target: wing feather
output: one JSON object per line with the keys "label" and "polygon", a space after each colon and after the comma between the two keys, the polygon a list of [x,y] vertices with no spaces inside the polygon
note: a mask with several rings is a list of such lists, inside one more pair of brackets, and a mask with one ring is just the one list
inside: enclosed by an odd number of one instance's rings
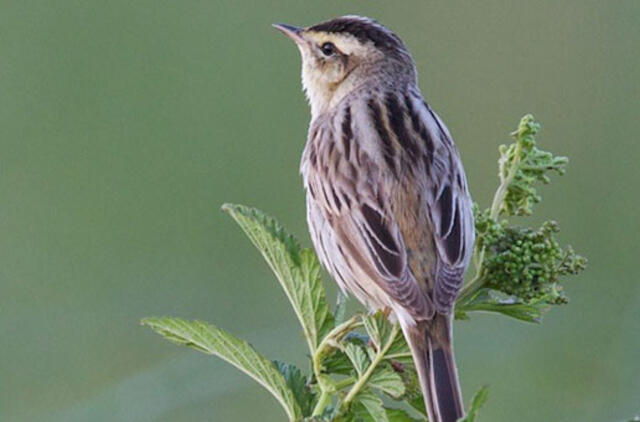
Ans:
{"label": "wing feather", "polygon": [[475,230],[473,224],[472,204],[466,183],[466,179],[458,153],[448,130],[436,113],[431,110],[424,102],[421,120],[426,129],[432,133],[431,138],[440,140],[438,147],[434,148],[433,159],[438,165],[431,166],[431,171],[428,177],[433,200],[429,207],[431,220],[435,227],[434,234],[439,259],[439,263],[434,288],[433,299],[438,311],[450,310],[462,285],[464,275],[470,259],[475,237]]}

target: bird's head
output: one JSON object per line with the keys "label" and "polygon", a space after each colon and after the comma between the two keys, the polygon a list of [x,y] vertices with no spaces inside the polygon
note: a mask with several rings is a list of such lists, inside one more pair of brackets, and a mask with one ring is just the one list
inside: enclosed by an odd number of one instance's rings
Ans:
{"label": "bird's head", "polygon": [[319,114],[328,110],[352,91],[368,84],[387,85],[415,83],[416,74],[412,59],[402,41],[392,32],[372,19],[356,16],[343,16],[309,27],[304,28],[283,24],[273,25],[295,42],[302,56],[302,82],[314,115]]}

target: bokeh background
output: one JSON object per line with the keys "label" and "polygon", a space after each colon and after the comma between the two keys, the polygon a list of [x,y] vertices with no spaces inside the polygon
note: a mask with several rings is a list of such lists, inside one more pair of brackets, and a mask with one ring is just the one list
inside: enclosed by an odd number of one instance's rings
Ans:
{"label": "bokeh background", "polygon": [[282,421],[284,417],[275,401],[255,383],[221,361],[170,344],[138,324],[142,316],[171,315],[208,320],[248,340],[268,356],[305,365],[303,340],[283,294],[261,258],[236,226],[218,210],[223,201],[257,206],[276,216],[308,246],[298,162],[305,138],[309,112],[300,88],[298,51],[269,25],[274,21],[308,25],[337,15],[354,13],[372,16],[394,29],[407,43],[417,62],[423,92],[450,128],[462,153],[474,199],[487,206],[496,185],[497,146],[506,140],[522,114],[533,112],[542,123],[541,146],[571,158],[568,174],[542,190],[544,200],[532,222],[555,217],[562,225],[561,239],[591,259],[586,273],[566,281],[571,304],[553,309],[541,325],[528,325],[490,315],[476,315],[471,321],[455,323],[457,355],[466,399],[480,386],[489,383],[491,396],[480,421],[619,421],[640,411],[640,285],[637,279],[640,87],[640,1],[449,2],[275,1],[5,1],[0,4],[0,421]]}

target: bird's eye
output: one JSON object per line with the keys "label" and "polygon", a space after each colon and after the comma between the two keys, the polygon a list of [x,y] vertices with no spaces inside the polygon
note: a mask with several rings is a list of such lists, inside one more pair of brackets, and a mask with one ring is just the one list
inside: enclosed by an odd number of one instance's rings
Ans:
{"label": "bird's eye", "polygon": [[320,48],[323,54],[328,57],[333,55],[335,53],[336,49],[335,45],[333,43],[329,42],[325,42]]}

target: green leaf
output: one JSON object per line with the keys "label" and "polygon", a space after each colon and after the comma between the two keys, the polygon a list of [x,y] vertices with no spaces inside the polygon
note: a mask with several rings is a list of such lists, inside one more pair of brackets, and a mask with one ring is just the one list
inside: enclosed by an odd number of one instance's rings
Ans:
{"label": "green leaf", "polygon": [[401,377],[389,367],[379,367],[370,377],[367,384],[371,387],[379,390],[397,399],[401,397],[405,392],[405,387]]}
{"label": "green leaf", "polygon": [[412,365],[413,363],[411,352],[401,331],[399,330],[395,332],[395,338],[390,338],[393,334],[393,326],[383,312],[377,312],[376,314],[363,317],[363,324],[370,340],[378,350],[391,341],[391,345],[385,354],[384,359],[398,363],[404,366]]}
{"label": "green leaf", "polygon": [[407,413],[403,410],[399,409],[395,409],[385,408],[389,422],[419,422],[425,419],[416,419],[412,417]]}
{"label": "green leaf", "polygon": [[322,364],[325,372],[332,374],[348,375],[352,373],[353,367],[352,363],[348,357],[345,353],[338,349],[335,349],[323,357]]}
{"label": "green leaf", "polygon": [[369,359],[365,351],[360,347],[352,343],[348,343],[344,348],[344,352],[347,356],[351,362],[358,375],[361,376],[366,370],[369,365]]}
{"label": "green leaf", "polygon": [[405,390],[404,394],[402,398],[408,404],[426,420],[426,409],[418,376],[413,365],[406,367],[403,371],[399,373],[402,379]]}
{"label": "green leaf", "polygon": [[217,356],[244,372],[255,380],[272,394],[283,407],[290,421],[298,420],[302,414],[292,392],[289,388],[285,379],[272,362],[262,356],[246,342],[235,337],[220,329],[199,321],[191,321],[175,318],[146,318],[140,322],[147,326],[170,341],[180,345],[191,347],[204,353]]}
{"label": "green leaf", "polygon": [[334,327],[334,320],[327,304],[325,292],[320,275],[320,266],[316,255],[309,249],[302,249],[294,237],[285,232],[284,228],[273,219],[256,209],[240,205],[225,204],[222,209],[230,214],[260,251],[270,267],[276,275],[288,298],[304,331],[310,352],[314,355],[319,343],[326,333]]}
{"label": "green leaf", "polygon": [[[324,372],[334,374],[351,375],[353,370],[353,365],[348,357],[340,348],[344,349],[344,345],[351,344],[358,346],[366,347],[369,341],[368,337],[364,336],[353,330],[359,324],[360,318],[355,315],[335,327],[322,341],[327,342],[332,346],[323,350],[322,357],[322,365]],[[343,344],[339,349],[337,344]]]}
{"label": "green leaf", "polygon": [[406,367],[413,367],[413,360],[411,352],[405,338],[400,331],[396,336],[391,346],[385,355],[385,359],[387,359],[393,362],[398,363]]}
{"label": "green leaf", "polygon": [[358,403],[362,405],[366,410],[371,417],[375,422],[389,422],[387,414],[384,408],[382,400],[375,393],[368,389],[362,391],[358,394],[356,399]]}
{"label": "green leaf", "polygon": [[347,296],[343,292],[339,290],[337,294],[335,310],[334,311],[335,324],[339,324],[344,322],[345,318],[347,301]]}
{"label": "green leaf", "polygon": [[312,413],[314,398],[315,396],[309,387],[307,379],[295,365],[283,363],[278,361],[274,361],[275,366],[283,376],[289,388],[292,392],[301,410],[303,416],[308,416]]}
{"label": "green leaf", "polygon": [[380,310],[373,315],[369,315],[363,318],[363,322],[368,335],[378,350],[388,341],[392,330],[392,327],[387,318]]}
{"label": "green leaf", "polygon": [[468,299],[461,303],[456,303],[455,315],[456,319],[467,319],[467,312],[479,311],[499,313],[522,321],[540,323],[543,314],[549,307],[542,302],[529,304],[521,303],[520,299],[514,296],[510,296],[496,290],[485,288],[481,288]]}
{"label": "green leaf", "polygon": [[374,361],[376,358],[377,354],[377,350],[372,347],[373,346],[368,345],[365,349],[367,355],[370,361]]}
{"label": "green leaf", "polygon": [[488,386],[484,386],[479,389],[474,396],[469,410],[466,417],[459,422],[475,422],[477,414],[480,408],[487,402],[488,398]]}
{"label": "green leaf", "polygon": [[531,215],[534,204],[540,202],[541,198],[536,189],[536,184],[540,182],[545,184],[550,182],[549,173],[553,171],[560,175],[564,174],[568,161],[567,157],[556,157],[551,153],[538,149],[535,137],[540,128],[540,124],[529,114],[522,118],[516,131],[511,134],[515,139],[515,143],[500,146],[499,171],[500,180],[505,187],[503,200],[500,205],[500,212],[505,215]]}
{"label": "green leaf", "polygon": [[[361,403],[355,403],[350,412],[335,419],[334,422],[378,422]],[[420,422],[425,420],[423,419],[416,419],[410,416],[408,413],[401,409],[384,407],[383,409],[389,422]]]}
{"label": "green leaf", "polygon": [[412,408],[418,412],[426,419],[427,419],[426,410],[426,405],[422,396],[416,396],[411,400],[407,400],[407,402]]}

